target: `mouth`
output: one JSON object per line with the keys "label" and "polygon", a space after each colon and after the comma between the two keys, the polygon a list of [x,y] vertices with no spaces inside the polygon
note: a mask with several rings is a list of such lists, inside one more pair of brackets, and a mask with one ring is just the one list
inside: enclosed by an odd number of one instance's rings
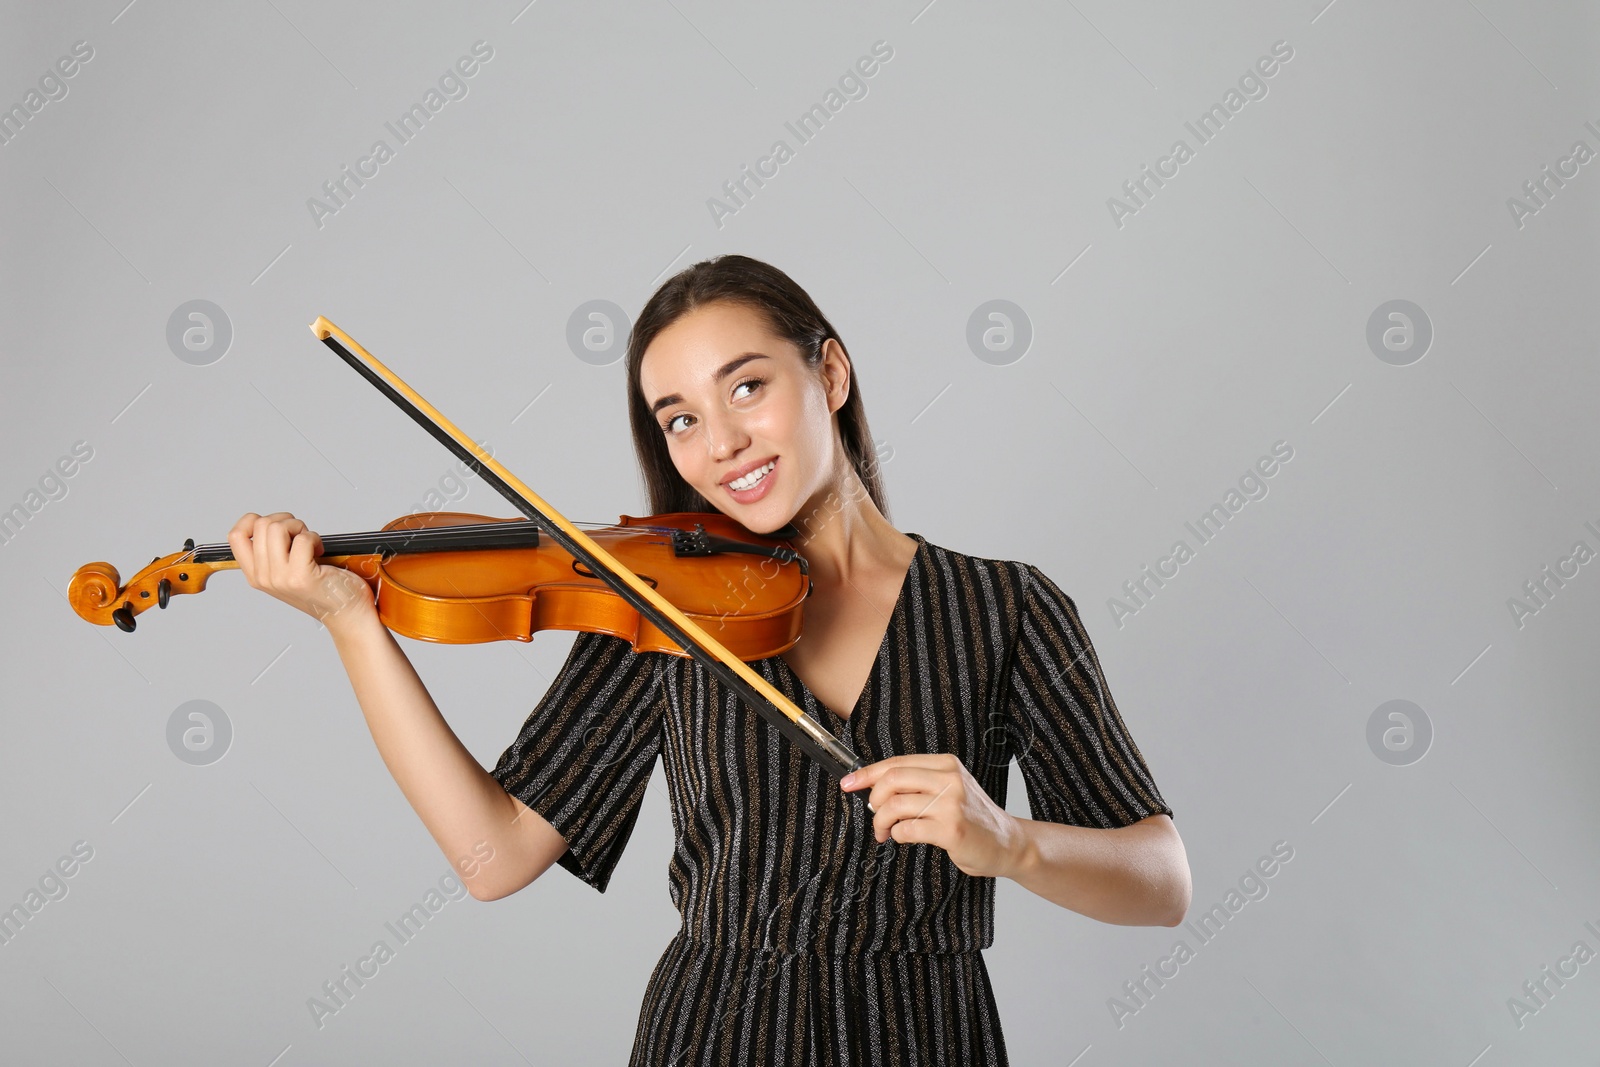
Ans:
{"label": "mouth", "polygon": [[721,483],[738,502],[749,503],[764,495],[777,466],[778,456],[749,468],[736,477],[730,478]]}

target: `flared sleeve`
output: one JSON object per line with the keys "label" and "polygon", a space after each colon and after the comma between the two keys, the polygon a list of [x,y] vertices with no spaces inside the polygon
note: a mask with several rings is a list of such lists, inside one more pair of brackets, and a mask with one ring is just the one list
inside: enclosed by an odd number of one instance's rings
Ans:
{"label": "flared sleeve", "polygon": [[1006,710],[1013,754],[1023,773],[1032,819],[1106,829],[1125,826],[1157,813],[1172,814],[1111,696],[1089,638],[1073,601],[1034,565],[1020,564],[1022,569],[1017,626],[1008,671]]}
{"label": "flared sleeve", "polygon": [[603,894],[631,835],[660,747],[670,656],[659,652],[636,653],[628,640],[608,635],[579,632],[563,667],[491,773],[503,788],[551,823],[569,845],[557,863]]}

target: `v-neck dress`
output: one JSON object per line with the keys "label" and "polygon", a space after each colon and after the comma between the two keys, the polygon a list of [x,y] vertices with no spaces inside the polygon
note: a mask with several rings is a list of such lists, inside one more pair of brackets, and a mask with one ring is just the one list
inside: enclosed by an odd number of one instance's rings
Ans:
{"label": "v-neck dress", "polygon": [[[668,889],[683,922],[649,977],[629,1065],[1007,1065],[1000,1017],[981,952],[993,943],[994,879],[968,876],[935,844],[876,842],[864,793],[842,793],[834,774],[810,759],[695,660],[656,652],[636,653],[625,638],[580,632],[563,669],[491,772],[504,788],[546,819],[569,843],[558,864],[603,893],[633,831],[656,759],[663,761],[675,834]],[[820,704],[781,655],[753,662],[751,667],[869,763],[905,753],[954,753],[995,803],[1005,806],[1010,763],[1019,763],[1033,819],[1097,828],[1117,828],[1158,813],[1172,814],[1114,704],[1074,602],[1032,564],[965,555],[910,534],[918,543],[868,681],[848,719]]]}

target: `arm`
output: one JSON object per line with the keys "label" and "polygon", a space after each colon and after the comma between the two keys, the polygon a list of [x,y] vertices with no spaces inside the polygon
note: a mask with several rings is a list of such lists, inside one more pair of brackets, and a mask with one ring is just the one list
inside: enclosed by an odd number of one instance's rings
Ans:
{"label": "arm", "polygon": [[995,803],[954,754],[904,754],[877,761],[840,780],[845,793],[866,789],[872,804],[875,840],[934,844],[944,849],[961,872],[977,877],[1008,877],[1049,901],[1101,921],[1123,925],[1179,925],[1188,909],[1192,889],[1186,851],[1170,817],[1162,811],[1121,827],[1105,829],[1017,817]]}
{"label": "arm", "polygon": [[1021,607],[1006,704],[1034,819],[1006,818],[1017,824],[1000,863],[1012,878],[1047,900],[1102,921],[1125,925],[1179,925],[1189,906],[1191,886],[1186,853],[1164,800],[1107,687],[1098,658],[1074,602],[1036,566],[1027,565],[1022,572]]}
{"label": "arm", "polygon": [[1011,816],[1016,830],[1002,874],[1049,901],[1103,922],[1124,925],[1179,925],[1191,904],[1191,882],[1185,847],[1170,817],[1162,812],[1117,829],[1079,827]]}
{"label": "arm", "polygon": [[230,547],[249,584],[321,620],[329,629],[378,749],[390,773],[472,895],[484,901],[511,894],[535,880],[566,852],[567,841],[541,816],[507,793],[464,747],[448,725],[399,645],[380,619],[365,581],[350,571],[315,562],[321,551],[320,537],[287,512],[263,516],[248,512],[229,533]]}
{"label": "arm", "polygon": [[[506,792],[461,743],[439,711],[411,663],[373,609],[331,619],[329,629],[377,747],[390,773],[470,892],[478,900],[492,900],[514,893],[538,878],[564,854],[568,844],[543,817]],[[485,860],[463,868],[463,858]]]}

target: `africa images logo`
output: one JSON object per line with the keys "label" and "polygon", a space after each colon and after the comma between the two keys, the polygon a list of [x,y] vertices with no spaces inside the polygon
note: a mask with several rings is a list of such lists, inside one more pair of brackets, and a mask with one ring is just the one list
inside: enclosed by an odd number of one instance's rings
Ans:
{"label": "africa images logo", "polygon": [[312,220],[318,230],[324,229],[326,217],[335,215],[348,206],[357,191],[380,173],[380,168],[395,158],[398,146],[404,146],[417,137],[431,118],[442,110],[448,102],[465,99],[470,91],[468,83],[494,56],[494,50],[486,41],[479,39],[470,48],[471,55],[463,55],[437,79],[437,88],[429,86],[419,102],[415,102],[397,118],[384,124],[397,143],[394,148],[381,137],[371,145],[368,153],[356,161],[354,174],[348,164],[342,167],[339,175],[323,183],[322,190],[327,200],[311,197],[306,202]]}
{"label": "africa images logo", "polygon": [[1112,221],[1119,230],[1124,227],[1126,218],[1137,214],[1166,182],[1178,176],[1181,167],[1195,157],[1199,149],[1213,141],[1248,102],[1264,99],[1269,93],[1268,83],[1294,56],[1294,50],[1285,39],[1273,43],[1270,54],[1259,57],[1253,66],[1237,79],[1237,88],[1229,87],[1219,101],[1203,112],[1192,122],[1185,121],[1184,125],[1197,142],[1193,147],[1182,137],[1174,141],[1168,153],[1156,159],[1154,170],[1147,164],[1142,166],[1140,174],[1122,184],[1122,191],[1127,198],[1108,197],[1106,204]]}

